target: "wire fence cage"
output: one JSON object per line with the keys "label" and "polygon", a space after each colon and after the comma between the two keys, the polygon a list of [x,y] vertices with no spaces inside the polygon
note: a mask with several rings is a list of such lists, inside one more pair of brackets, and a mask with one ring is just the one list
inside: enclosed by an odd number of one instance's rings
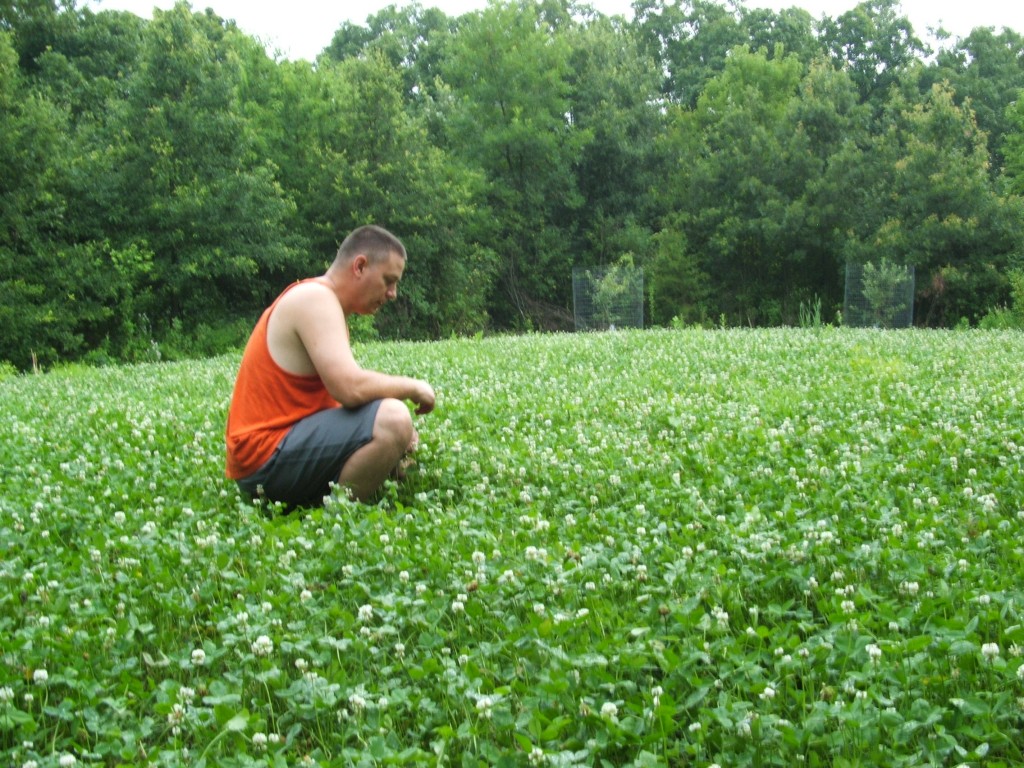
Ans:
{"label": "wire fence cage", "polygon": [[614,330],[618,328],[643,328],[643,313],[644,281],[642,269],[624,265],[591,267],[574,267],[572,276],[575,329],[581,331]]}
{"label": "wire fence cage", "polygon": [[846,271],[844,310],[844,324],[853,327],[882,328],[907,328],[913,325],[913,306],[915,287],[915,271],[912,265],[897,264],[884,259],[879,263],[847,263]]}

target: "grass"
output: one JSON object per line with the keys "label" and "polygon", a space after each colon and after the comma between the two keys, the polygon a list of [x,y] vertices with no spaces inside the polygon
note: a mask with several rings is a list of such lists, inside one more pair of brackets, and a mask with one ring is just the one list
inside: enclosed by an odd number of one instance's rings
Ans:
{"label": "grass", "polygon": [[222,425],[238,358],[13,377],[0,381],[0,749],[13,766],[100,765],[825,766],[1024,765],[1024,717],[1024,443],[1022,333],[796,330],[651,331],[360,346],[364,365],[426,377],[440,394],[436,413],[417,419],[422,443],[413,475],[373,506],[334,496],[323,508],[285,516],[244,503],[223,476]]}

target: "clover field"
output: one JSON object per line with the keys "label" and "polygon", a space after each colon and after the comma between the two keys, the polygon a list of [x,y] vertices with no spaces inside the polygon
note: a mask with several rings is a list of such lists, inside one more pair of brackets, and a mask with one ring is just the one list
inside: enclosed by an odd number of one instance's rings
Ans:
{"label": "clover field", "polygon": [[237,358],[95,370],[76,367],[0,381],[0,747],[5,766],[302,766],[1007,766],[1024,763],[1024,378],[1024,334],[1012,333],[824,330],[662,330],[358,346],[357,355],[366,366],[426,377],[439,392],[437,410],[417,420],[422,442],[412,474],[373,505],[355,504],[336,492],[322,508],[284,514],[243,502],[223,476],[222,432]]}

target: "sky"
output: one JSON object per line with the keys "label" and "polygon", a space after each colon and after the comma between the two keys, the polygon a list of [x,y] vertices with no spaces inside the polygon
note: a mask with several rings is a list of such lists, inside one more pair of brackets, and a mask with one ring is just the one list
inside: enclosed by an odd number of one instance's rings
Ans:
{"label": "sky", "polygon": [[[368,16],[392,4],[403,7],[409,4],[403,0],[262,0],[191,0],[192,8],[197,11],[209,8],[223,18],[235,21],[242,30],[262,41],[269,51],[285,58],[313,60],[330,42],[336,29],[346,21],[364,25]],[[964,37],[977,26],[1006,27],[1024,35],[1024,3],[1017,0],[902,0],[901,8],[920,37],[926,37],[929,29],[941,26],[953,35]],[[745,0],[744,6],[749,9],[764,7],[776,10],[795,6],[804,9],[817,19],[824,15],[835,18],[856,6],[859,0]],[[145,18],[151,18],[153,8],[172,8],[175,0],[86,0],[78,6],[88,6],[94,10],[126,10]],[[486,0],[419,0],[423,8],[438,7],[450,17],[486,7]],[[631,18],[631,0],[590,0],[591,5],[606,15],[621,14]]]}

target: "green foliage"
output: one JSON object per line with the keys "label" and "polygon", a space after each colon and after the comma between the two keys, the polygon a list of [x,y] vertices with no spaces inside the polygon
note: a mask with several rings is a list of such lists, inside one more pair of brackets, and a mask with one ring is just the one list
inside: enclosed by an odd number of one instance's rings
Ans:
{"label": "green foliage", "polygon": [[816,293],[833,299],[840,293],[836,262],[837,231],[841,231],[842,217],[850,213],[826,192],[839,181],[831,176],[832,158],[856,126],[857,112],[846,76],[817,66],[806,74],[795,57],[768,58],[765,53],[736,49],[721,76],[709,82],[695,110],[673,111],[666,139],[669,153],[678,158],[671,177],[671,214],[665,218],[659,262],[655,269],[656,291],[667,305],[656,309],[655,318],[676,315],[685,306],[688,321],[725,313],[731,322],[771,324],[781,322],[787,312],[795,323],[799,297]]}
{"label": "green foliage", "polygon": [[913,68],[928,51],[915,33],[908,19],[900,14],[899,0],[866,0],[835,19],[825,18],[822,24],[822,34],[828,47],[830,58],[836,67],[847,72],[860,92],[862,100],[878,109],[885,103],[891,89],[906,71]]}
{"label": "green foliage", "polygon": [[1024,40],[1018,32],[1004,28],[998,31],[992,28],[978,27],[956,45],[941,48],[936,55],[934,65],[922,73],[922,86],[928,88],[937,83],[947,82],[954,91],[957,104],[962,106],[968,103],[976,118],[979,129],[984,132],[991,158],[990,171],[995,178],[1003,172],[1008,160],[1006,142],[1013,131],[1013,116],[1019,92],[1024,85]]}
{"label": "green foliage", "polygon": [[980,327],[990,329],[1024,329],[1024,269],[1013,269],[1007,275],[1010,288],[1010,304],[998,306],[989,310],[979,322]]}
{"label": "green foliage", "polygon": [[491,302],[496,311],[505,303],[504,315],[496,317],[504,325],[542,317],[546,307],[567,308],[573,259],[569,247],[575,231],[574,216],[582,204],[572,166],[592,135],[571,122],[570,45],[558,27],[540,16],[539,7],[525,0],[493,3],[479,15],[466,18],[452,44],[442,73],[456,96],[449,114],[445,138],[466,164],[473,163],[483,171],[486,181],[485,201],[490,210],[500,212],[501,219],[485,233],[498,259],[497,286],[501,302]]}
{"label": "green foliage", "polygon": [[894,317],[905,310],[899,303],[900,298],[907,295],[911,281],[911,276],[905,265],[891,262],[884,258],[877,264],[869,261],[863,265],[862,284],[862,291],[866,306],[867,315],[864,324],[869,327],[890,328],[895,326]]}
{"label": "green foliage", "polygon": [[799,324],[801,328],[819,328],[823,326],[822,315],[822,303],[820,297],[815,296],[813,301],[803,302],[800,303],[799,317]]}
{"label": "green foliage", "polygon": [[384,8],[359,25],[346,22],[316,62],[282,60],[212,10],[196,12],[184,1],[149,20],[60,0],[0,3],[0,292],[9,303],[0,357],[27,369],[32,360],[136,360],[222,349],[287,283],[321,271],[350,227],[373,221],[405,238],[411,257],[399,302],[372,325],[379,337],[428,339],[493,331],[571,328],[571,272],[578,265],[612,263],[629,253],[648,276],[649,316],[658,322],[741,325],[795,324],[813,296],[827,313],[840,304],[843,264],[882,259],[915,264],[920,284],[916,316],[921,325],[977,324],[993,307],[1007,306],[1024,236],[1024,117],[1016,96],[1024,87],[1022,37],[1012,30],[979,29],[928,52],[893,0],[868,0],[833,19],[794,8],[775,11],[704,0],[639,0],[632,20],[605,16],[577,0],[502,0],[455,18],[417,3]]}
{"label": "green foliage", "polygon": [[417,421],[421,442],[414,469],[376,504],[355,504],[337,492],[324,507],[283,514],[245,502],[223,475],[223,417],[239,357],[92,370],[80,365],[0,379],[0,652],[8,672],[0,683],[0,749],[12,764],[301,765],[742,765],[1020,765],[1024,671],[1024,575],[1021,557],[1024,496],[1019,332],[898,332],[792,328],[710,331],[688,329],[360,345],[359,358],[369,366],[426,377],[438,387],[438,411]]}
{"label": "green foliage", "polygon": [[889,106],[889,128],[872,139],[870,151],[850,161],[856,162],[873,194],[863,200],[858,221],[843,248],[849,259],[860,262],[879,258],[915,265],[918,283],[924,287],[916,314],[926,325],[951,323],[965,314],[976,315],[992,304],[992,297],[999,294],[999,277],[1018,250],[1020,199],[1001,197],[989,174],[985,137],[979,133],[971,111],[957,107],[948,88],[935,86],[922,102],[908,103],[898,96]]}

